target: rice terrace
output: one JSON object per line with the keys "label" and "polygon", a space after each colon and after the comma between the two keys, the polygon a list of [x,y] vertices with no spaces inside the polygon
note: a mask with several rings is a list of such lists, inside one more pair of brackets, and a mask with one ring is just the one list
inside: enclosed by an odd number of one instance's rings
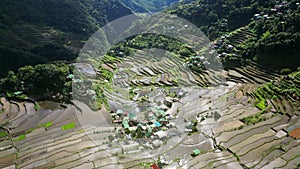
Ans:
{"label": "rice terrace", "polygon": [[0,168],[7,169],[90,169],[94,168],[109,169],[208,169],[212,168],[225,169],[295,169],[300,167],[300,59],[299,54],[300,0],[255,1],[251,0],[213,0],[209,1],[197,0],[122,0],[118,1],[98,0],[48,1],[28,0],[1,0],[0,5],[0,59]]}

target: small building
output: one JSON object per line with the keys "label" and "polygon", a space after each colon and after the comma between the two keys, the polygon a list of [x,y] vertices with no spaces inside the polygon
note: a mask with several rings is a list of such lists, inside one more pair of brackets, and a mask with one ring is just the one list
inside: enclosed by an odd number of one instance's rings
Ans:
{"label": "small building", "polygon": [[263,15],[264,20],[265,19],[269,19],[269,15]]}
{"label": "small building", "polygon": [[131,143],[128,145],[123,145],[121,146],[123,150],[124,154],[126,151],[127,153],[133,151],[139,150],[139,144],[137,143]]}
{"label": "small building", "polygon": [[160,169],[158,165],[157,164],[153,164],[149,167],[151,167],[151,169]]}
{"label": "small building", "polygon": [[195,151],[194,149],[192,154],[193,156],[197,156],[202,153],[201,152],[199,149],[195,149]]}
{"label": "small building", "polygon": [[137,120],[137,118],[135,114],[136,113],[131,112],[133,113],[129,113],[129,119],[135,121]]}
{"label": "small building", "polygon": [[134,132],[132,131],[136,131],[138,127],[129,127],[129,129],[128,127],[129,131]]}
{"label": "small building", "polygon": [[156,121],[157,122],[154,122],[155,127],[161,127],[163,125],[161,123]]}
{"label": "small building", "polygon": [[123,123],[123,127],[126,129],[130,129],[128,128],[130,127],[127,120],[123,120],[122,125]]}
{"label": "small building", "polygon": [[277,9],[273,8],[272,7],[271,12],[277,12]]}
{"label": "small building", "polygon": [[160,147],[163,143],[161,140],[155,140],[150,144],[152,145],[152,149],[155,149]]}
{"label": "small building", "polygon": [[168,134],[167,132],[163,131],[159,131],[153,134],[157,136],[161,139],[167,138]]}
{"label": "small building", "polygon": [[227,48],[229,51],[232,51],[234,47],[233,45],[228,45]]}
{"label": "small building", "polygon": [[113,123],[122,123],[122,120],[113,120]]}
{"label": "small building", "polygon": [[157,110],[156,112],[156,116],[159,117],[165,117],[166,116],[166,112],[162,110]]}
{"label": "small building", "polygon": [[124,111],[120,109],[118,109],[116,113],[118,115],[124,115]]}
{"label": "small building", "polygon": [[190,129],[185,129],[184,131],[188,133],[192,132],[194,130]]}
{"label": "small building", "polygon": [[67,77],[67,79],[73,79],[74,77],[74,75],[73,74],[69,74]]}
{"label": "small building", "polygon": [[257,20],[262,18],[261,14],[255,14],[254,16],[254,20],[255,18]]}

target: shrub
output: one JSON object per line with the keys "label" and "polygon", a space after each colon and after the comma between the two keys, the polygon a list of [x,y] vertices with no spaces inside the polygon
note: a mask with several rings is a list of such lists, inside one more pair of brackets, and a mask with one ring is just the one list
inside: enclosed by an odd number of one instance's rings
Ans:
{"label": "shrub", "polygon": [[283,69],[279,72],[284,75],[291,73],[291,70],[289,68],[284,68],[286,69]]}

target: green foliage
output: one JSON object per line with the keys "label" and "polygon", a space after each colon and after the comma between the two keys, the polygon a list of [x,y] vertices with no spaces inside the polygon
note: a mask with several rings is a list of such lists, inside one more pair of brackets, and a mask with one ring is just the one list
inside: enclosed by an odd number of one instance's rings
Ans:
{"label": "green foliage", "polygon": [[[300,8],[295,4],[299,1],[295,0],[287,1],[287,5],[284,5],[279,11],[284,12],[282,14],[273,13],[269,10],[283,1],[267,1],[241,0],[219,1],[209,1],[197,0],[197,1],[179,6],[167,11],[168,13],[175,14],[188,20],[196,25],[211,39],[216,39],[223,35],[232,35],[231,32],[242,27],[247,27],[257,37],[253,38],[246,36],[242,43],[237,46],[238,51],[233,53],[238,55],[237,61],[240,63],[237,65],[243,65],[248,59],[253,60],[266,67],[280,71],[283,68],[287,67],[296,70],[299,65],[300,60],[298,55],[300,47],[300,20]],[[269,18],[254,19],[254,14],[259,14],[263,15],[267,14]],[[225,67],[230,66],[231,60],[225,59],[223,63]],[[235,38],[229,37],[231,42],[235,43]],[[249,34],[247,33],[239,36],[243,36]]]}
{"label": "green foliage", "polygon": [[243,122],[247,125],[253,125],[266,120],[267,118],[265,116],[263,111],[261,112],[260,112],[254,115],[246,117],[240,120]]}
{"label": "green foliage", "polygon": [[187,57],[191,55],[193,53],[191,51],[186,48],[181,48],[178,52],[179,54],[185,57]]}
{"label": "green foliage", "polygon": [[291,69],[287,68],[283,68],[285,69],[281,69],[280,73],[285,75],[291,73],[292,72]]}
{"label": "green foliage", "polygon": [[106,85],[94,84],[93,89],[96,93],[96,102],[95,104],[96,108],[94,109],[98,109],[102,107],[102,105],[103,103],[108,111],[109,109],[109,107],[108,102],[103,92],[103,89],[101,88],[108,88],[104,86]]}
{"label": "green foliage", "polygon": [[265,110],[266,108],[266,100],[265,99],[261,99],[256,105],[260,110]]}
{"label": "green foliage", "polygon": [[25,134],[21,134],[23,135],[19,135],[16,139],[15,137],[14,142],[18,142],[23,140],[27,137],[26,136]]}
{"label": "green foliage", "polygon": [[265,32],[262,37],[264,39],[268,38],[271,34],[269,30]]}
{"label": "green foliage", "polygon": [[74,129],[76,125],[75,124],[74,122],[67,124],[62,126],[61,128],[63,131],[67,130]]}
{"label": "green foliage", "polygon": [[168,12],[172,14],[176,14],[180,17],[182,17],[190,21],[203,30],[209,37],[209,38],[214,39],[218,37],[225,32],[232,31],[238,28],[248,24],[251,22],[251,18],[260,10],[269,7],[275,3],[270,1],[271,2],[258,3],[257,1],[241,0],[219,1],[208,1],[198,0],[188,4],[181,5],[170,10]]}
{"label": "green foliage", "polygon": [[41,127],[48,128],[54,125],[53,124],[52,122],[48,122],[43,124],[42,124],[37,127]]}
{"label": "green foliage", "polygon": [[115,52],[109,52],[109,55],[116,56],[118,56],[118,53],[121,52],[127,55],[131,54],[134,50],[134,49],[138,49],[142,50],[143,49],[147,49],[156,48],[165,50],[179,54],[184,58],[193,56],[195,53],[185,45],[181,42],[176,39],[168,37],[162,35],[148,34],[144,34],[142,35],[138,35],[130,38],[125,41],[120,43],[111,49]]}
{"label": "green foliage", "polygon": [[299,85],[300,75],[300,71],[298,71],[287,75],[283,76],[280,80],[267,83],[263,85],[257,89],[253,93],[256,98],[256,105],[259,109],[263,111],[267,109],[268,107],[266,100],[268,99],[272,100],[273,99],[284,98],[288,100],[288,101],[297,105],[296,102],[300,97],[300,90]]}
{"label": "green foliage", "polygon": [[147,162],[143,162],[139,164],[142,169],[149,169],[150,167],[153,163]]}
{"label": "green foliage", "polygon": [[141,13],[148,12],[157,12],[162,10],[165,8],[170,6],[174,3],[178,2],[180,0],[121,0],[122,2],[135,12]]}
{"label": "green foliage", "polygon": [[51,61],[64,60],[72,61],[76,58],[83,44],[82,42],[86,40],[102,26],[111,21],[133,13],[119,1],[101,0],[58,0],[49,0],[45,1],[35,0],[23,0],[19,1],[1,0],[0,5],[1,16],[0,33],[2,39],[0,42],[0,58],[1,62],[0,71],[0,76],[5,75],[10,70],[16,71],[20,67],[27,65],[33,65],[51,62]]}
{"label": "green foliage", "polygon": [[32,132],[37,128],[31,128],[27,130],[26,133],[27,134]]}
{"label": "green foliage", "polygon": [[[20,91],[24,93],[36,94],[42,96],[52,96],[58,93],[61,95],[58,99],[65,100],[69,100],[71,96],[69,95],[72,90],[72,86],[71,79],[66,78],[69,74],[73,72],[73,67],[63,63],[54,63],[50,64],[37,65],[34,67],[30,66],[26,66],[19,69],[17,73],[10,71],[6,78],[1,79],[0,84],[0,92],[5,92],[7,97],[11,99],[11,97],[20,99],[21,98],[27,98],[23,95],[19,95],[15,96],[13,93]],[[36,104],[35,107],[37,111],[40,107]]]}
{"label": "green foliage", "polygon": [[40,108],[40,107],[38,103],[35,103],[34,108],[37,112]]}
{"label": "green foliage", "polygon": [[0,132],[0,138],[2,138],[8,136],[7,132],[3,131],[4,132]]}
{"label": "green foliage", "polygon": [[101,66],[100,66],[98,70],[100,72],[100,76],[106,80],[111,81],[113,77],[113,72],[110,71],[106,69]]}

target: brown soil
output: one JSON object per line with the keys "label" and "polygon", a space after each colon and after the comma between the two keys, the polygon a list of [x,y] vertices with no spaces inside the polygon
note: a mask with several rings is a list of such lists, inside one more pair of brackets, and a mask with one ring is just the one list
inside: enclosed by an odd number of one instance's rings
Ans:
{"label": "brown soil", "polygon": [[290,132],[290,136],[298,139],[300,138],[300,128],[299,128],[297,129],[296,129]]}

